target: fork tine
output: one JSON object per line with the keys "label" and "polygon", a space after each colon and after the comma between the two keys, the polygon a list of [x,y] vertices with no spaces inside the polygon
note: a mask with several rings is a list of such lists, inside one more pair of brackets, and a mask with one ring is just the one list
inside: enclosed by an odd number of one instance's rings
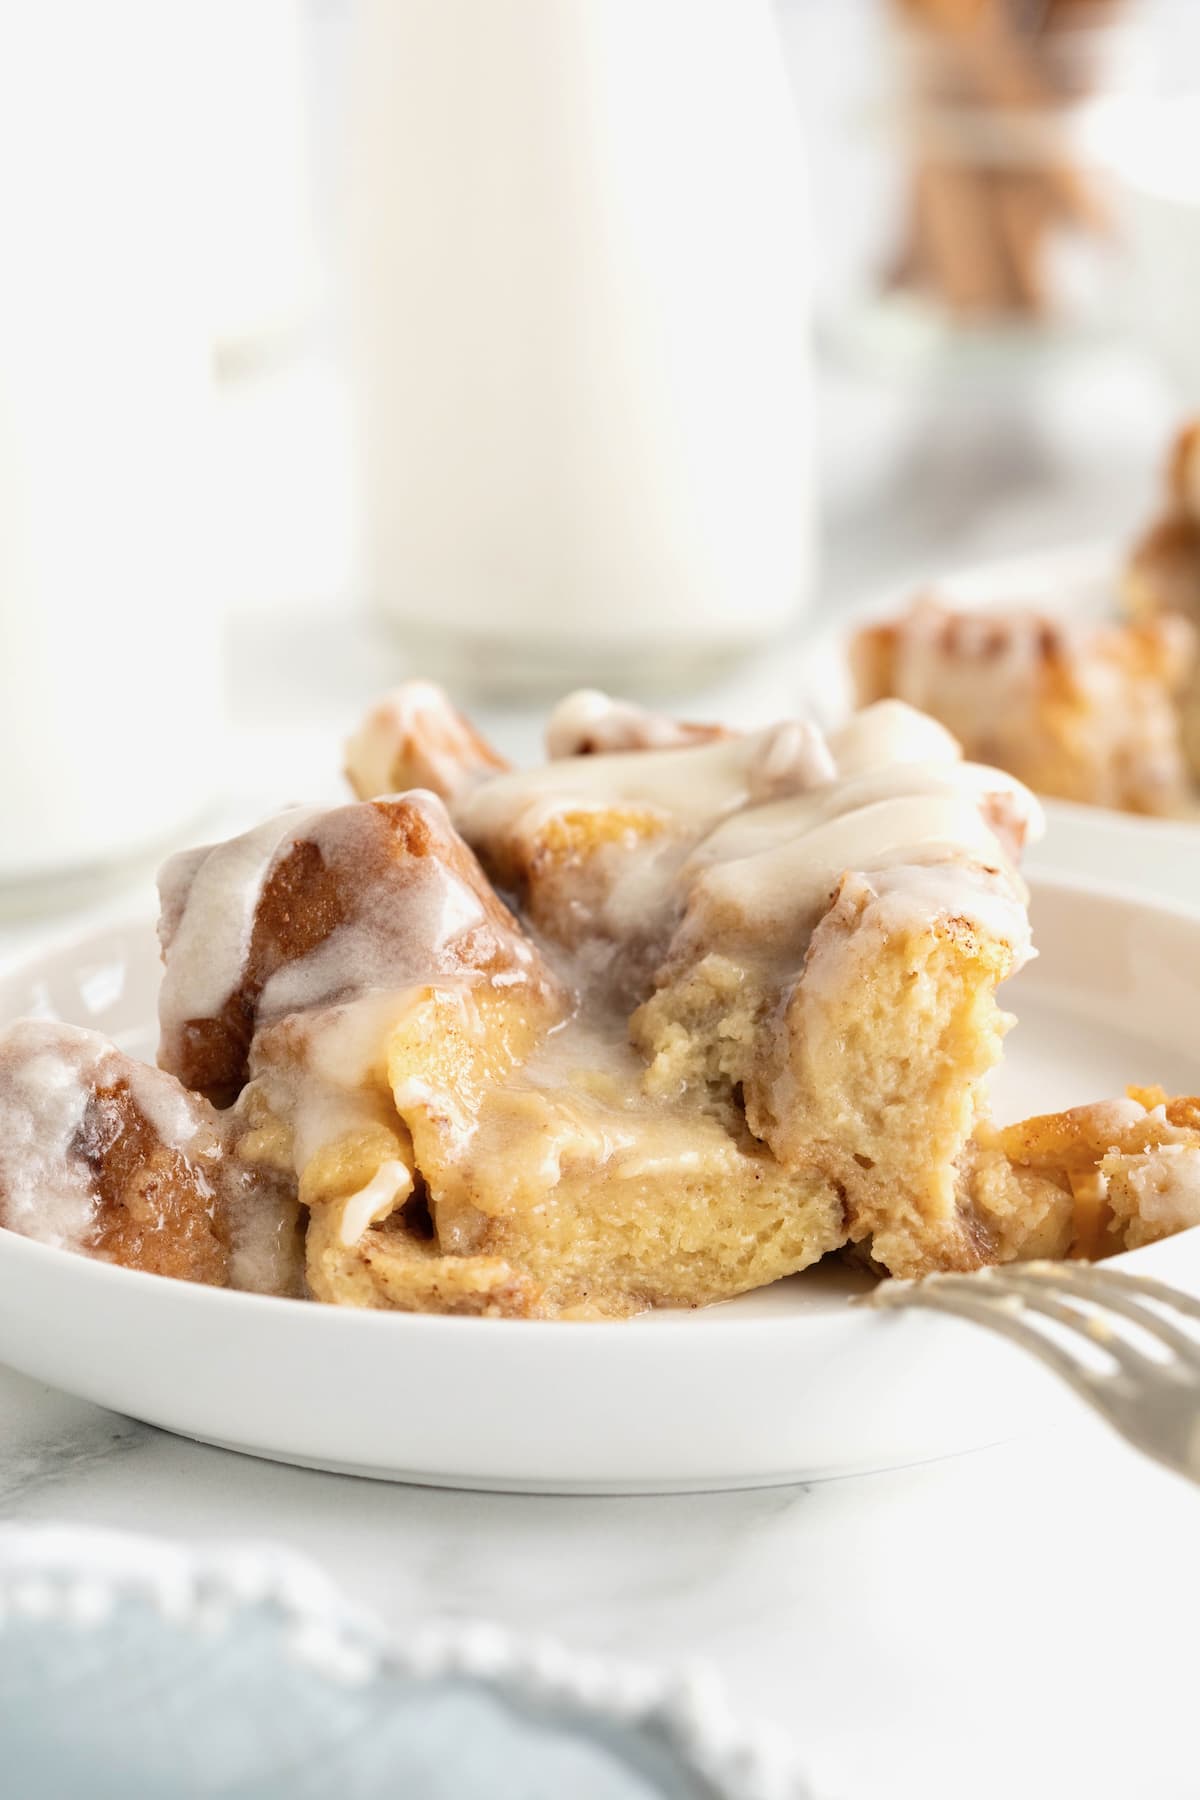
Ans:
{"label": "fork tine", "polygon": [[1200,1339],[1181,1329],[1145,1302],[1154,1299],[1200,1322],[1200,1303],[1159,1282],[1118,1271],[1105,1270],[1085,1262],[1054,1264],[1038,1262],[1003,1271],[1023,1284],[1028,1281],[1068,1291],[1068,1297],[1080,1304],[1091,1303],[1128,1319],[1190,1366],[1200,1368]]}
{"label": "fork tine", "polygon": [[[992,1268],[981,1273],[981,1282],[1018,1302],[1021,1307],[1052,1320],[1108,1356],[1126,1376],[1140,1380],[1163,1374],[1167,1366],[1147,1354],[1114,1329],[1104,1313],[1105,1301],[1089,1303],[1085,1292],[1065,1298],[1047,1283],[1023,1278],[1018,1270]],[[1157,1323],[1147,1310],[1148,1330]]]}
{"label": "fork tine", "polygon": [[973,1276],[943,1275],[928,1277],[916,1284],[885,1282],[868,1298],[868,1304],[898,1308],[912,1306],[936,1310],[977,1323],[1008,1338],[1051,1368],[1091,1405],[1101,1407],[1108,1378],[1096,1373],[1046,1333],[1014,1313],[1006,1304],[1007,1295],[994,1291],[988,1299],[988,1288]]}
{"label": "fork tine", "polygon": [[1055,1263],[1043,1259],[1019,1265],[1022,1271],[1043,1280],[1052,1278],[1086,1286],[1088,1290],[1136,1292],[1184,1316],[1200,1322],[1200,1299],[1152,1277],[1110,1268],[1082,1260],[1074,1260]]}

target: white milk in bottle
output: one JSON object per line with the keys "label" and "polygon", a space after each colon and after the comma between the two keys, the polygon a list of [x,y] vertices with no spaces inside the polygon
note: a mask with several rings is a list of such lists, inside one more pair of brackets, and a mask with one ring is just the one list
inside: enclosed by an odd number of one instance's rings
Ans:
{"label": "white milk in bottle", "polygon": [[408,660],[493,686],[532,687],[582,679],[640,685],[700,678],[785,630],[801,603],[809,570],[811,502],[807,260],[799,137],[768,0],[360,0],[352,65],[348,211],[351,344],[363,494],[365,578],[373,603],[398,627]]}

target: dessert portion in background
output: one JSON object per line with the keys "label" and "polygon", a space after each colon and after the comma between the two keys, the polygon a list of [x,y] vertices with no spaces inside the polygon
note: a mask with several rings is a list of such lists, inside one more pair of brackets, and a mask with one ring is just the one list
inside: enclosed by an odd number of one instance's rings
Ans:
{"label": "dessert portion in background", "polygon": [[845,1251],[900,1276],[1036,1256],[1107,1253],[1200,1222],[1200,1102],[1149,1092],[1000,1130],[989,1122],[985,1085],[1011,1023],[995,990],[1031,953],[1020,847],[1041,822],[1034,798],[1012,777],[966,761],[944,727],[894,699],[866,708],[827,736],[800,720],[745,734],[676,723],[591,692],[569,697],[549,721],[554,758],[535,770],[511,770],[437,690],[419,683],[382,701],[348,748],[357,804],[285,813],[235,840],[175,857],[162,874],[161,1068],[145,1068],[86,1031],[31,1021],[0,1033],[0,1225],[137,1269],[361,1307],[522,1317],[607,1317],[727,1298]]}
{"label": "dessert portion in background", "polygon": [[957,609],[932,595],[919,596],[902,615],[861,626],[851,637],[849,656],[858,705],[893,696],[929,712],[957,736],[968,755],[1004,768],[1043,795],[1163,817],[1191,816],[1200,792],[1200,421],[1183,428],[1170,453],[1165,511],[1133,549],[1120,581],[1128,617],[1087,621],[1016,607]]}
{"label": "dessert portion in background", "polygon": [[[1162,513],[1136,545],[1125,572],[1124,589],[1127,604],[1134,618],[1153,621],[1175,618],[1187,619],[1200,634],[1200,419],[1192,419],[1180,430],[1168,460],[1165,505]],[[1181,699],[1182,736],[1194,777],[1200,782],[1200,646],[1193,655],[1191,671]]]}
{"label": "dessert portion in background", "polygon": [[1179,707],[1193,662],[1195,632],[1181,618],[1164,616],[1141,623],[1079,624],[1028,611],[957,611],[926,595],[897,619],[859,628],[851,643],[851,663],[860,705],[891,695],[926,710],[953,731],[971,756],[1005,768],[1041,794],[1146,814],[1172,816],[1184,811],[1191,795],[1181,736]]}
{"label": "dessert portion in background", "polygon": [[1109,214],[1097,177],[1081,147],[1078,122],[1088,99],[1114,77],[1115,27],[1130,13],[1128,0],[890,0],[900,72],[903,151],[908,163],[905,232],[890,273],[891,285],[935,299],[957,320],[971,322],[1035,318],[1055,309],[1070,283],[1060,265],[1071,245],[1108,236]]}

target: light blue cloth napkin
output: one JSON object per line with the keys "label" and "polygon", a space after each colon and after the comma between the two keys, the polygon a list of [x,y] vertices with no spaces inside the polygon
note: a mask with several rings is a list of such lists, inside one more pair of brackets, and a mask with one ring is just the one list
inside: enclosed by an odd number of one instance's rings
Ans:
{"label": "light blue cloth napkin", "polygon": [[0,1527],[0,1791],[21,1800],[150,1800],[216,1796],[253,1800],[375,1800],[755,1800],[804,1800],[810,1792],[776,1739],[736,1726],[715,1683],[701,1675],[673,1678],[634,1666],[578,1656],[551,1642],[525,1639],[483,1625],[398,1634],[354,1612],[308,1563],[270,1551],[193,1551],[151,1540],[66,1528]]}

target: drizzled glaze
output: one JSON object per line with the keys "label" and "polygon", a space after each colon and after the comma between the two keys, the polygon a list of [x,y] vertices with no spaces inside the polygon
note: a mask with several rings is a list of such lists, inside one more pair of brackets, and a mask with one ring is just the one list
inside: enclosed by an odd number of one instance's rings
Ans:
{"label": "drizzled glaze", "polygon": [[[371,992],[395,990],[436,976],[466,978],[482,970],[501,983],[519,980],[535,971],[534,947],[495,897],[435,795],[415,790],[399,798],[317,811],[290,811],[229,843],[173,860],[165,872],[162,936],[166,969],[160,1000],[163,1066],[188,1074],[188,1043],[207,1020],[220,1023],[235,996],[253,1026]],[[246,1048],[231,1027],[227,1074],[235,1078]],[[291,881],[285,893],[275,894],[276,879]],[[303,862],[291,879],[293,851]]]}
{"label": "drizzled glaze", "polygon": [[[714,929],[718,918],[744,931],[772,933],[795,949],[825,908],[842,875],[849,870],[869,875],[890,871],[889,891],[896,892],[896,871],[907,871],[914,923],[954,910],[1010,943],[1020,963],[1031,951],[1023,888],[981,808],[993,785],[993,771],[969,764],[916,763],[875,768],[815,788],[808,794],[733,815],[701,842],[683,871],[693,929]],[[935,865],[942,873],[936,882],[927,873]]]}
{"label": "drizzled glaze", "polygon": [[218,1114],[169,1075],[130,1057],[93,1031],[55,1022],[26,1020],[0,1031],[0,1225],[43,1243],[192,1279],[267,1293],[298,1291],[297,1207],[288,1185],[257,1177],[236,1155],[237,1122]]}
{"label": "drizzled glaze", "polygon": [[[394,879],[364,885],[349,916],[309,954],[281,966],[265,983],[258,1001],[258,1017],[264,1021],[329,1004],[340,998],[394,989],[445,971],[454,964],[454,948],[489,925],[484,899],[442,856],[426,855],[394,870]],[[323,814],[310,822],[306,837],[319,848],[327,866],[352,871],[357,861],[378,864],[381,850],[377,818],[369,809],[345,808]],[[449,828],[440,802],[432,795],[415,791],[406,796],[408,806],[427,811],[439,830]],[[529,948],[514,930],[509,948],[515,960],[528,961]]]}
{"label": "drizzled glaze", "polygon": [[[459,800],[452,809],[456,822],[471,842],[535,827],[547,814],[640,805],[699,833],[726,815],[759,800],[756,784],[767,770],[773,794],[802,792],[819,783],[886,763],[957,762],[961,754],[955,739],[944,728],[900,701],[888,700],[862,711],[825,739],[810,722],[789,721],[752,733],[685,747],[560,759],[535,769],[498,776]],[[993,771],[996,791],[1025,793],[1018,784]],[[1037,805],[1028,797],[1031,815]]]}
{"label": "drizzled glaze", "polygon": [[83,1125],[91,1092],[113,1048],[99,1035],[84,1031],[73,1033],[63,1054],[58,1048],[55,1030],[35,1021],[19,1021],[0,1034],[0,1222],[10,1229],[60,1248],[83,1249],[91,1236],[95,1210],[94,1185],[86,1165],[73,1152]]}
{"label": "drizzled glaze", "polygon": [[547,754],[552,760],[575,756],[673,748],[731,736],[724,727],[681,722],[669,716],[655,713],[597,690],[581,689],[566,696],[553,710],[548,720],[545,736]]}
{"label": "drizzled glaze", "polygon": [[[533,837],[557,814],[638,806],[662,817],[666,839],[623,855],[598,920],[616,934],[633,921],[654,922],[685,906],[696,921],[735,917],[746,930],[787,931],[794,946],[846,872],[892,871],[889,886],[895,892],[898,868],[946,865],[946,881],[912,881],[914,913],[955,910],[1011,943],[1019,961],[1030,953],[1024,889],[988,813],[994,813],[1018,841],[1041,832],[1041,809],[1022,784],[995,770],[962,762],[957,742],[944,728],[900,701],[886,700],[860,712],[825,739],[810,723],[789,722],[744,736],[698,746],[562,760],[530,772],[499,777],[466,797],[454,811],[467,838],[483,847],[515,837]],[[955,892],[954,872],[971,871]]]}
{"label": "drizzled glaze", "polygon": [[291,849],[317,814],[313,808],[290,808],[227,842],[182,852],[168,860],[159,874],[160,913],[159,932],[165,966],[159,997],[159,1017],[165,1041],[175,1040],[188,1020],[217,1017],[235,988],[248,955],[255,916],[265,886],[277,862]]}

